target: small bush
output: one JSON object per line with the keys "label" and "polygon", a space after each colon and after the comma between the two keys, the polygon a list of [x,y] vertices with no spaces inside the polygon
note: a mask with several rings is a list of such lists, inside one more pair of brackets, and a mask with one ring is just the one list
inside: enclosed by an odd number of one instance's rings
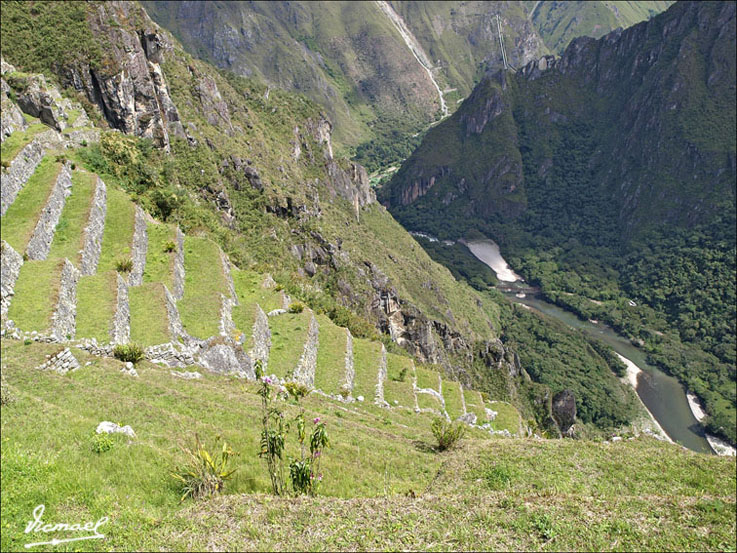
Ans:
{"label": "small bush", "polygon": [[133,265],[133,260],[130,258],[122,258],[115,260],[114,264],[116,272],[124,273],[128,273],[132,271]]}
{"label": "small bush", "polygon": [[305,307],[301,302],[293,302],[289,307],[289,312],[292,313],[296,314],[298,313],[302,313]]}
{"label": "small bush", "polygon": [[175,242],[173,241],[169,241],[165,243],[164,248],[164,252],[169,253],[173,252],[175,251],[177,247]]}
{"label": "small bush", "polygon": [[113,438],[109,434],[103,433],[101,434],[94,434],[91,439],[91,446],[94,453],[100,454],[108,451],[112,449],[114,445]]}
{"label": "small bush", "polygon": [[405,382],[408,372],[408,368],[404,367],[396,378],[395,381],[400,382]]}
{"label": "small bush", "polygon": [[115,358],[125,362],[137,363],[144,358],[144,350],[140,345],[132,343],[131,344],[117,345],[113,348],[113,354]]}
{"label": "small bush", "polygon": [[431,428],[432,432],[438,443],[438,450],[443,451],[453,448],[464,435],[466,429],[463,423],[457,422],[452,423],[443,418],[439,417],[433,421]]}
{"label": "small bush", "polygon": [[201,442],[199,436],[195,435],[195,443],[190,447],[181,447],[187,458],[182,467],[177,467],[170,475],[181,483],[182,501],[188,497],[196,500],[208,497],[223,490],[225,484],[232,476],[236,469],[232,469],[230,465],[232,456],[238,455],[224,442],[218,453],[211,455]]}

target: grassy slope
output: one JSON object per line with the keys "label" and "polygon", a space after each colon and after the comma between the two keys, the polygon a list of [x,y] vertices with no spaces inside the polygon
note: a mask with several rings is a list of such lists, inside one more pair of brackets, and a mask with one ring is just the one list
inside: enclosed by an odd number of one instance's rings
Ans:
{"label": "grassy slope", "polygon": [[160,344],[170,341],[165,292],[162,283],[146,283],[142,285],[129,288],[129,298],[131,333],[131,341],[144,346]]}
{"label": "grassy slope", "polygon": [[107,206],[101,253],[97,271],[103,272],[114,268],[116,259],[130,258],[133,237],[135,225],[135,207],[126,193],[111,186],[107,186]]}
{"label": "grassy slope", "polygon": [[331,394],[340,393],[341,384],[345,377],[345,359],[347,338],[345,329],[337,326],[327,317],[323,315],[317,315],[317,319],[319,326],[319,343],[315,381],[315,388]]}
{"label": "grassy slope", "polygon": [[103,344],[110,341],[109,333],[117,306],[117,273],[113,271],[82,277],[78,282],[77,293],[76,338],[94,338]]}
{"label": "grassy slope", "polygon": [[291,374],[301,356],[306,339],[311,313],[307,310],[297,314],[288,313],[268,318],[271,332],[272,347],[270,353],[268,368],[268,373],[277,375],[281,378]]}
{"label": "grassy slope", "polygon": [[168,225],[148,223],[147,227],[148,243],[145,271],[143,277],[144,282],[160,282],[165,285],[171,291],[173,290],[174,270],[174,258],[176,254],[176,249],[171,252],[165,251],[165,246],[171,242],[176,244],[176,232],[175,227]]}
{"label": "grassy slope", "polygon": [[356,338],[353,343],[355,379],[352,394],[353,397],[363,396],[365,402],[373,403],[376,392],[376,387],[378,383],[378,372],[381,356],[381,345],[378,343]]}
{"label": "grassy slope", "polygon": [[16,197],[14,202],[8,208],[2,219],[2,239],[6,240],[17,252],[23,253],[32,235],[42,211],[51,192],[61,167],[60,163],[55,162],[53,156],[46,156],[40,163],[23,188]]}
{"label": "grassy slope", "polygon": [[[32,370],[60,345],[22,343],[3,340],[4,372],[16,401],[2,407],[2,550],[18,550],[29,540],[23,531],[35,505],[46,504],[45,520],[75,522],[110,517],[104,540],[59,545],[54,551],[130,549],[370,549],[532,549],[561,550],[578,549],[735,550],[735,460],[697,454],[647,438],[608,444],[565,440],[479,439],[483,434],[472,431],[459,450],[436,455],[431,448],[430,417],[365,405],[348,407],[316,397],[306,400],[308,417],[319,416],[327,422],[333,446],[325,452],[323,498],[278,499],[264,494],[269,486],[262,461],[257,456],[259,399],[251,385],[207,373],[202,381],[174,380],[166,370],[144,362],[139,368],[139,378],[130,378],[117,370],[122,363],[74,352],[82,364],[89,360],[92,364],[66,376]],[[168,473],[182,458],[176,445],[196,431],[207,442],[218,433],[238,452],[236,477],[226,486],[226,496],[199,503],[181,503]],[[90,450],[90,437],[102,419],[131,425],[138,436],[130,443],[117,438],[112,451],[97,455]],[[221,409],[235,403],[239,409]]]}
{"label": "grassy slope", "polygon": [[54,237],[48,257],[67,258],[78,267],[81,259],[80,252],[84,245],[84,227],[86,226],[96,186],[96,175],[89,173],[75,170],[72,174],[72,194],[67,198],[58,224],[55,231]]}
{"label": "grassy slope", "polygon": [[178,302],[178,307],[183,326],[189,334],[203,339],[219,334],[220,311],[222,302],[220,294],[227,294],[227,289],[218,247],[208,239],[186,236],[184,243],[185,286],[183,299]]}
{"label": "grassy slope", "polygon": [[[384,398],[390,406],[400,406],[414,409],[413,380],[415,375],[412,360],[408,357],[392,354],[388,354],[387,359],[387,378],[384,384]],[[402,372],[406,369],[404,375],[402,380]]]}
{"label": "grassy slope", "polygon": [[15,293],[8,311],[8,319],[13,320],[18,328],[29,331],[35,330],[43,332],[49,329],[51,324],[51,317],[57,307],[58,293],[63,265],[63,260],[55,259],[51,259],[43,261],[27,261],[22,267],[14,288]]}
{"label": "grassy slope", "polygon": [[33,117],[27,129],[21,131],[17,131],[3,141],[0,151],[0,159],[4,162],[10,163],[23,148],[32,141],[36,135],[49,129],[48,127]]}

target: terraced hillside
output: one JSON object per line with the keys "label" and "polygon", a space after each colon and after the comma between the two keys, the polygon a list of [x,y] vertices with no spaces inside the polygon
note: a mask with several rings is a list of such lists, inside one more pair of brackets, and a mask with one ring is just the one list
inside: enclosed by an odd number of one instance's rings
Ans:
{"label": "terraced hillside", "polygon": [[[425,369],[439,390],[444,389],[448,400],[436,391],[437,405],[422,408],[412,358],[388,353],[381,342],[352,337],[348,329],[337,326],[329,318],[295,302],[266,274],[235,268],[217,244],[205,236],[187,236],[175,225],[158,222],[130,199],[127,193],[86,169],[74,143],[52,130],[45,131],[53,139],[38,146],[35,133],[18,130],[5,137],[11,148],[3,148],[3,190],[17,190],[14,196],[3,194],[7,200],[2,218],[3,335],[6,339],[75,345],[75,355],[82,351],[110,358],[114,345],[134,343],[144,347],[147,359],[164,367],[203,369],[228,376],[254,378],[254,361],[261,360],[267,371],[282,380],[298,381],[336,400],[421,412],[459,419],[491,431],[493,414],[478,397],[474,409],[466,411],[460,385],[443,379],[434,369]],[[28,151],[38,149],[36,165],[18,176],[16,167],[28,165]],[[28,129],[43,126],[39,120],[28,117]]]}

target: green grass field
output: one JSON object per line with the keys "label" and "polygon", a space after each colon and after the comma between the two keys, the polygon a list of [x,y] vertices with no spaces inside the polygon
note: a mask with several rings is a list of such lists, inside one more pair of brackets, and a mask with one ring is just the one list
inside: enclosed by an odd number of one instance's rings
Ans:
{"label": "green grass field", "polygon": [[23,253],[32,235],[44,207],[52,190],[63,164],[55,162],[53,154],[43,158],[34,172],[0,220],[0,234],[5,241],[19,253]]}
{"label": "green grass field", "polygon": [[384,384],[384,398],[390,406],[399,406],[414,409],[413,380],[415,376],[413,364],[412,360],[408,357],[392,354],[387,354],[387,378]]}
{"label": "green grass field", "polygon": [[168,324],[168,316],[166,308],[166,297],[162,283],[148,283],[140,286],[132,287],[128,289],[130,311],[131,341],[143,346],[155,345],[171,341]]}
{"label": "green grass field", "polygon": [[49,330],[51,323],[51,318],[57,306],[60,282],[64,261],[56,258],[42,261],[26,261],[21,268],[20,273],[15,285],[15,293],[8,311],[8,318],[15,322],[16,327],[26,331],[35,331],[43,332]]}
{"label": "green grass field", "polygon": [[376,387],[378,383],[378,371],[381,358],[381,344],[358,338],[354,338],[353,344],[354,360],[354,368],[355,374],[352,395],[355,399],[359,396],[363,396],[365,402],[373,403],[376,393]]}
{"label": "green grass field", "polygon": [[491,401],[489,407],[491,409],[497,412],[497,415],[491,423],[492,429],[497,430],[507,430],[513,434],[517,434],[520,432],[521,420],[519,413],[515,407],[508,403],[497,401]]}
{"label": "green grass field", "polygon": [[49,128],[38,120],[34,118],[32,123],[23,131],[18,131],[14,132],[2,142],[0,149],[0,157],[1,161],[10,163],[26,145],[30,143],[37,134],[49,129]]}
{"label": "green grass field", "polygon": [[109,332],[112,327],[112,322],[114,318],[117,305],[117,274],[114,270],[103,273],[81,277],[78,283],[77,294],[76,338],[94,338],[100,343],[108,343],[111,338]]}
{"label": "green grass field", "polygon": [[169,225],[148,223],[147,228],[148,242],[145,268],[143,278],[143,282],[159,282],[165,285],[171,291],[173,290],[174,276],[174,259],[176,255],[176,249],[170,252],[165,251],[167,245],[176,244],[176,228]]}
{"label": "green grass field", "polygon": [[84,245],[84,229],[87,224],[96,186],[97,176],[91,173],[75,170],[72,174],[72,193],[66,200],[58,225],[57,225],[48,258],[67,258],[78,268],[81,260],[81,251]]}
{"label": "green grass field", "polygon": [[281,294],[273,288],[269,289],[265,289],[261,285],[265,278],[263,274],[245,270],[232,269],[231,271],[237,296],[240,304],[244,305],[258,303],[264,311],[266,313],[282,307]]}
{"label": "green grass field", "polygon": [[207,239],[187,236],[184,241],[185,286],[183,298],[177,303],[183,326],[187,332],[193,336],[203,339],[219,334],[220,311],[222,302],[220,294],[228,294],[225,278],[223,271],[219,250],[215,243]]}
{"label": "green grass field", "polygon": [[[279,498],[271,496],[264,462],[258,456],[260,399],[253,384],[205,372],[201,381],[174,380],[167,369],[140,362],[138,379],[119,372],[121,362],[73,351],[83,367],[64,376],[32,369],[63,346],[2,340],[3,373],[14,401],[2,406],[2,550],[20,550],[32,540],[23,532],[35,506],[45,504],[44,521],[73,523],[108,517],[102,540],[58,544],[52,551],[257,549],[262,550],[433,550],[735,550],[735,459],[703,455],[645,437],[608,444],[577,440],[495,439],[471,429],[457,449],[436,454],[429,427],[432,416],[362,404],[347,406],[314,395],[305,400],[307,418],[318,416],[326,422],[332,445],[324,452],[323,485],[317,498]],[[196,431],[209,447],[218,434],[239,454],[233,461],[237,471],[219,498],[179,502],[180,494],[169,472],[184,459],[178,445],[189,442]],[[97,454],[90,446],[95,427],[104,419],[133,426],[136,439],[115,438],[112,450]],[[288,441],[287,457],[296,454],[295,443]]]}
{"label": "green grass field", "polygon": [[97,271],[102,272],[115,269],[115,261],[124,258],[130,258],[135,224],[135,206],[125,192],[108,185],[107,190],[107,203],[105,225],[103,236],[101,253]]}
{"label": "green grass field", "polygon": [[315,381],[315,387],[327,393],[336,394],[340,393],[341,385],[345,378],[345,359],[347,338],[346,329],[335,325],[329,318],[323,315],[316,315],[319,326],[319,343]]}
{"label": "green grass field", "polygon": [[477,418],[477,424],[484,424],[487,419],[482,396],[478,391],[474,390],[464,389],[464,397],[465,399],[467,412],[476,414]]}
{"label": "green grass field", "polygon": [[434,371],[429,370],[423,366],[416,366],[417,384],[418,388],[428,388],[439,391],[439,385],[438,374]]}
{"label": "green grass field", "polygon": [[464,414],[463,410],[462,395],[461,389],[459,383],[449,380],[443,380],[443,395],[447,412],[451,419],[455,420]]}
{"label": "green grass field", "polygon": [[306,310],[301,313],[295,314],[287,313],[269,318],[272,345],[268,365],[268,372],[282,378],[289,376],[295,367],[303,351],[304,344],[306,340],[311,315],[310,311]]}

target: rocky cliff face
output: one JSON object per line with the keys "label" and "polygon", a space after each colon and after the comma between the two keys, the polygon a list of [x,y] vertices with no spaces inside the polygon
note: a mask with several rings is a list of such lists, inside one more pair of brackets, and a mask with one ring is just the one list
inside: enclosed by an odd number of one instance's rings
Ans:
{"label": "rocky cliff face", "polygon": [[[84,61],[60,66],[60,76],[62,83],[84,93],[90,101],[99,107],[109,125],[126,133],[152,139],[156,145],[168,150],[170,146],[170,134],[185,137],[176,106],[172,102],[161,64],[171,45],[163,35],[155,30],[155,26],[141,9],[129,2],[110,2],[97,4],[88,13],[88,23],[95,39],[106,47],[105,63],[98,67]],[[128,21],[138,20],[140,24],[133,30],[129,27]]]}
{"label": "rocky cliff face", "polygon": [[[734,4],[706,3],[679,3],[664,14],[626,30],[618,30],[598,40],[582,37],[573,41],[559,60],[548,55],[523,67],[517,74],[499,73],[484,80],[451,119],[429,132],[424,142],[385,189],[381,199],[409,222],[417,219],[418,208],[462,219],[470,215],[483,219],[498,215],[508,219],[521,215],[530,203],[545,201],[544,194],[563,194],[562,187],[576,179],[607,206],[616,209],[617,221],[631,235],[648,226],[665,222],[690,226],[708,220],[726,198],[734,195],[735,165],[734,142],[735,111]],[[461,231],[469,228],[460,221]],[[601,208],[594,202],[589,208]]]}

